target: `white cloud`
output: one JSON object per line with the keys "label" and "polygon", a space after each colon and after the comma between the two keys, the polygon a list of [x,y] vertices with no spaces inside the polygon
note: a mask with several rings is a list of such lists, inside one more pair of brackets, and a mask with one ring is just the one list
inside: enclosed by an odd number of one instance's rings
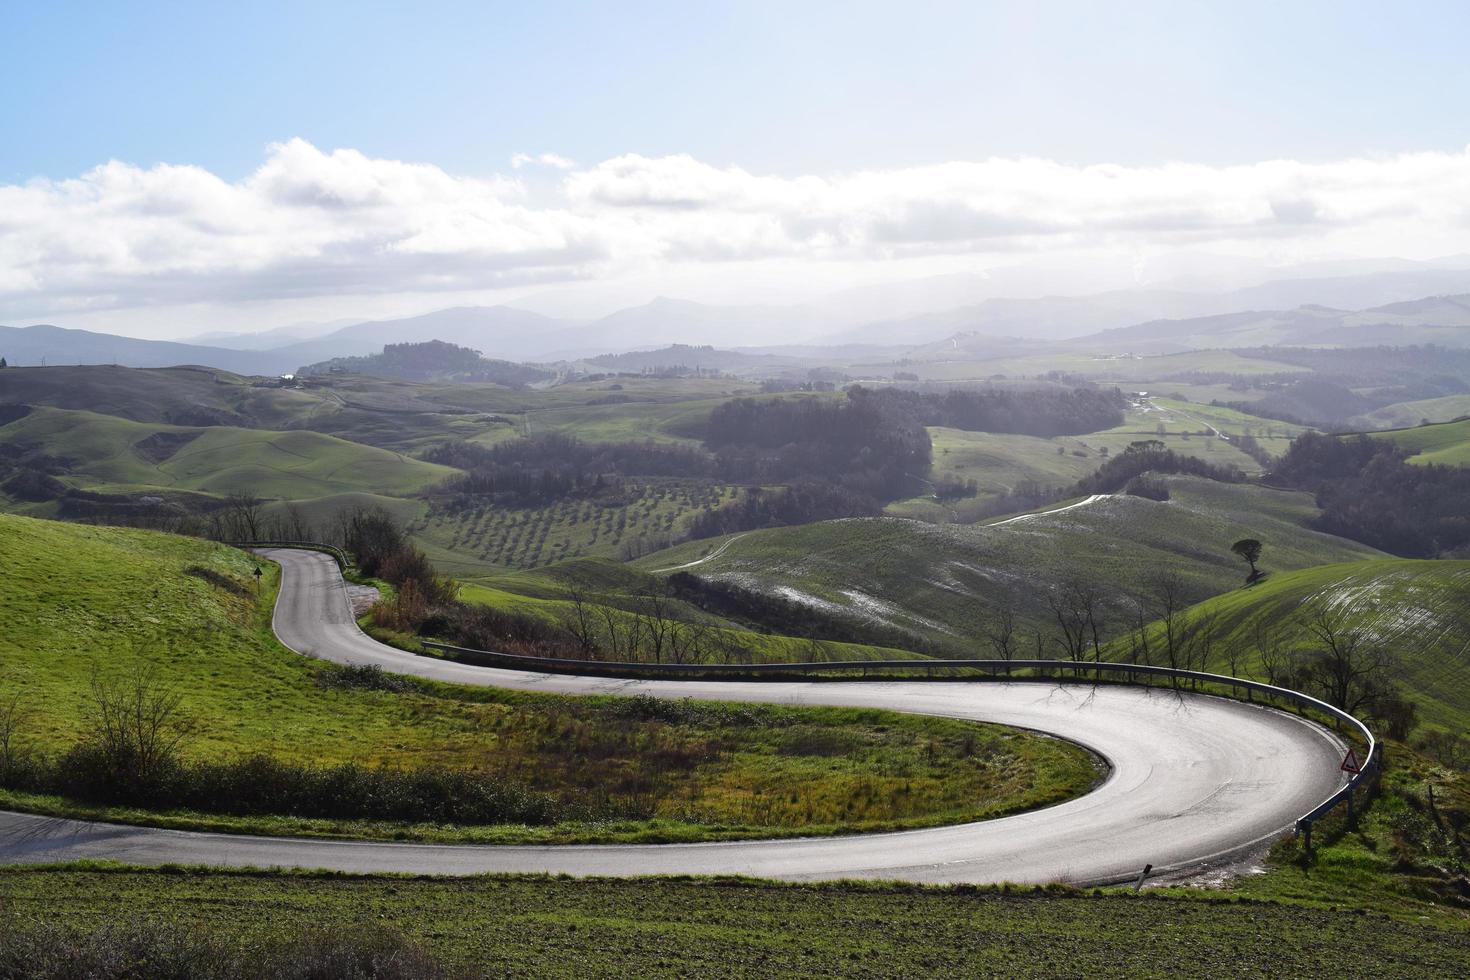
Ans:
{"label": "white cloud", "polygon": [[1418,256],[1470,249],[1470,153],[1424,153],[1320,163],[1279,160],[1225,168],[1174,162],[1156,167],[1076,166],[1040,159],[1016,158],[794,177],[761,175],[680,155],[658,158],[624,155],[584,169],[555,154],[515,157],[513,167],[548,166],[564,173],[534,194],[515,176],[460,177],[431,165],[370,158],[352,149],[325,152],[300,139],[271,146],[259,170],[233,183],[194,166],[106,163],[77,178],[0,185],[0,310],[57,311],[211,301],[485,289],[521,283],[655,273],[660,269],[745,260],[873,264],[918,256],[988,256],[1045,250],[1214,248],[1262,253],[1283,247],[1304,251]]}

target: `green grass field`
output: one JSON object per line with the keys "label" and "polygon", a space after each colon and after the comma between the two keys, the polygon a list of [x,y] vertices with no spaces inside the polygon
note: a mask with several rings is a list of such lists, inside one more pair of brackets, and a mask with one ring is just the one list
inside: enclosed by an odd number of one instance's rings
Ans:
{"label": "green grass field", "polygon": [[1217,616],[1216,669],[1225,668],[1234,653],[1245,672],[1258,677],[1262,673],[1254,642],[1257,624],[1265,624],[1280,632],[1290,648],[1305,650],[1311,645],[1304,628],[1319,609],[1329,610],[1345,627],[1394,652],[1402,665],[1402,683],[1417,703],[1423,722],[1455,731],[1470,727],[1470,562],[1380,558],[1372,560],[1278,572],[1250,587],[1233,589],[1200,604],[1189,614]]}
{"label": "green grass field", "polygon": [[1470,965],[1470,935],[1463,923],[1438,913],[1432,920],[1398,919],[1341,905],[1321,907],[1210,896],[1099,894],[1055,890],[940,888],[856,884],[786,885],[740,880],[639,879],[623,881],[501,876],[448,879],[225,872],[75,868],[0,870],[0,915],[29,920],[60,920],[79,930],[119,922],[124,914],[205,931],[238,944],[297,943],[305,922],[326,929],[393,929],[449,968],[481,976],[840,976],[1221,977],[1460,977]]}
{"label": "green grass field", "polygon": [[674,721],[625,709],[626,699],[563,697],[423,683],[392,691],[335,686],[329,667],[280,647],[267,625],[276,572],[269,564],[262,595],[253,594],[254,559],[242,552],[190,538],[0,515],[5,590],[0,595],[0,703],[18,695],[25,708],[24,739],[35,749],[59,751],[86,735],[91,678],[124,676],[145,665],[154,667],[182,697],[184,713],[198,724],[187,751],[199,760],[262,752],[297,762],[406,766],[437,764],[494,770],[542,791],[570,788],[651,796],[641,815],[605,824],[456,828],[265,817],[251,818],[79,808],[64,801],[4,794],[0,803],[59,813],[237,831],[497,841],[674,840],[891,827],[960,820],[1058,801],[1091,786],[1096,773],[1089,755],[1064,743],[951,720],[878,712],[760,706],[737,710],[691,705]]}
{"label": "green grass field", "polygon": [[[1045,600],[1047,590],[1070,578],[1095,584],[1112,597],[1109,631],[1121,631],[1131,613],[1126,594],[1143,591],[1150,577],[1163,569],[1178,571],[1197,600],[1233,587],[1244,580],[1245,567],[1228,549],[1233,541],[1250,535],[1266,542],[1266,567],[1283,570],[1378,555],[1370,548],[1300,526],[1318,511],[1310,495],[1182,477],[1166,477],[1173,499],[1163,503],[1124,495],[1005,523],[939,526],[896,518],[854,519],[751,532],[737,539],[727,550],[688,570],[697,574],[771,592],[859,621],[878,621],[920,632],[958,653],[983,651],[983,632],[1003,605],[1014,609],[1029,648],[1032,629],[1049,630],[1053,624]],[[720,539],[684,544],[637,561],[635,566],[651,570],[699,560],[721,544]]]}
{"label": "green grass field", "polygon": [[190,490],[221,494],[242,490],[277,499],[309,498],[350,490],[404,496],[436,483],[457,471],[385,450],[305,430],[284,432],[219,426],[200,428],[141,423],[91,412],[43,408],[0,428],[0,442],[11,445],[40,445],[48,453],[74,461],[64,480],[86,488],[112,491],[157,489]]}
{"label": "green grass field", "polygon": [[1454,466],[1470,466],[1470,418],[1456,422],[1448,422],[1370,433],[1371,437],[1391,441],[1411,454],[1409,458],[1410,462],[1425,464],[1431,463]]}

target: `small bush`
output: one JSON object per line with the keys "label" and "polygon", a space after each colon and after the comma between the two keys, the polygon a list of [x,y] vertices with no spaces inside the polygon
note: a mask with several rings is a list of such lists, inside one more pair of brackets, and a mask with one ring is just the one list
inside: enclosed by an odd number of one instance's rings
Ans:
{"label": "small bush", "polygon": [[234,595],[244,597],[252,594],[252,590],[248,587],[224,574],[200,565],[194,565],[185,569],[184,574],[201,579],[213,586]]}
{"label": "small bush", "polygon": [[381,691],[395,693],[411,690],[416,686],[410,678],[385,671],[377,664],[355,665],[328,665],[318,676],[318,683],[323,687],[330,689]]}

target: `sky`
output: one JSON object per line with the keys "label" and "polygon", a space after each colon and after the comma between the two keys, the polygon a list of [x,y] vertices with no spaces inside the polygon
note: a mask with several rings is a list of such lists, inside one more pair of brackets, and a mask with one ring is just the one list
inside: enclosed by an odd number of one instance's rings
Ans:
{"label": "sky", "polygon": [[1323,257],[1392,255],[1419,259],[1470,251],[1469,4],[1324,2],[728,3],[82,3],[0,3],[0,324],[44,321],[152,336],[271,327],[296,320],[407,314],[461,303],[584,294],[590,307],[671,293],[728,302],[790,301],[824,289],[1032,262],[1213,253],[1285,263]]}

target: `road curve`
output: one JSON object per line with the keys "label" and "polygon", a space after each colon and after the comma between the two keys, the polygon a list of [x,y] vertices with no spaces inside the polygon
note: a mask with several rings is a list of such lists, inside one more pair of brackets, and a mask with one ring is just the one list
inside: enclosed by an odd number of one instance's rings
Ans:
{"label": "road curve", "polygon": [[672,845],[486,846],[334,841],[196,833],[78,822],[20,814],[0,814],[0,863],[103,859],[148,865],[170,863],[328,868],[348,872],[409,872],[418,873],[535,872],[622,876],[650,874],[750,875],[786,879],[876,878],[935,882],[1113,882],[1136,876],[1146,863],[1162,872],[1207,864],[1280,833],[1340,785],[1341,744],[1323,729],[1294,716],[1229,700],[1138,688],[1011,683],[638,681],[515,672],[420,658],[380,644],[356,629],[334,560],[311,551],[266,551],[284,570],[273,626],[281,641],[296,651],[340,663],[381,665],[386,670],[451,682],[563,693],[628,694],[817,705],[867,706],[988,721],[1047,731],[1089,747],[1108,761],[1112,771],[1100,787],[1083,797],[1046,809],[979,823],[903,832],[839,837]]}

